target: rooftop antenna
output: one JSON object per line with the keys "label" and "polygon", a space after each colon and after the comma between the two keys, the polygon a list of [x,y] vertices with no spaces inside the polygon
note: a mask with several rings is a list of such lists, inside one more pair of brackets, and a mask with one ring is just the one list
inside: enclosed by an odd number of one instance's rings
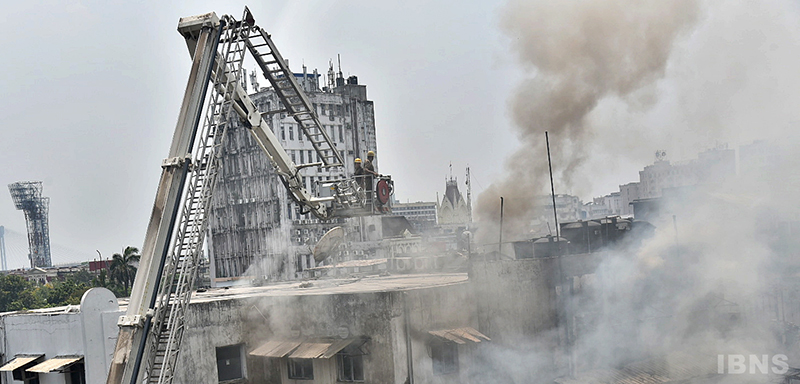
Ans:
{"label": "rooftop antenna", "polygon": [[336,85],[334,67],[332,61],[333,60],[329,60],[329,68],[327,77],[327,81],[329,89],[332,90],[334,89]]}
{"label": "rooftop antenna", "polygon": [[468,165],[467,164],[466,171],[466,176],[467,198],[467,202],[469,218],[469,223],[472,223],[472,215],[471,194],[471,186],[470,169]]}
{"label": "rooftop antenna", "polygon": [[337,54],[338,68],[338,74],[339,78],[343,78],[343,74],[341,68],[341,63],[340,54]]}
{"label": "rooftop antenna", "polygon": [[499,236],[498,249],[498,253],[502,254],[502,239],[503,229],[504,203],[504,199],[501,195],[500,200],[500,227]]}

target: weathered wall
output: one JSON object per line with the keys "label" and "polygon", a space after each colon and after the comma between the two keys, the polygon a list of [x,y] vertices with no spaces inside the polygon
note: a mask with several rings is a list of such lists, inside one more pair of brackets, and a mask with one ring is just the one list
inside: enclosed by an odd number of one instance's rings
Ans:
{"label": "weathered wall", "polygon": [[[186,314],[186,327],[176,369],[175,383],[218,383],[218,377],[216,355],[216,348],[244,343],[246,352],[253,349],[245,331],[244,313],[246,313],[245,302],[236,300],[226,300],[222,301],[200,302],[191,304]],[[249,370],[258,373],[259,366],[250,366],[251,361],[247,360],[245,364],[245,373]]]}
{"label": "weathered wall", "polygon": [[557,259],[524,259],[507,261],[473,261],[470,271],[470,285],[479,304],[478,319],[480,330],[492,338],[491,346],[482,352],[481,357],[491,368],[489,373],[500,383],[510,382],[525,383],[550,382],[565,368],[565,361],[560,358],[557,298],[555,286],[558,269]]}
{"label": "weathered wall", "polygon": [[[108,372],[108,365],[115,346],[118,329],[116,325],[118,317],[122,314],[113,293],[104,288],[93,288],[85,293],[81,303],[80,312],[76,310],[57,313],[19,313],[6,315],[0,319],[4,341],[4,363],[10,361],[16,354],[44,354],[42,361],[61,355],[79,355],[84,356],[87,381],[91,383],[103,382]],[[41,383],[64,383],[64,374],[55,372],[38,375]],[[11,382],[11,372],[3,372],[3,382]]]}
{"label": "weathered wall", "polygon": [[[397,295],[404,295],[405,305],[408,311],[408,319],[410,328],[414,383],[436,384],[481,383],[474,380],[476,366],[473,361],[475,351],[484,347],[491,342],[473,343],[458,345],[458,355],[459,367],[457,372],[444,375],[436,375],[433,371],[433,364],[430,352],[430,344],[436,339],[427,332],[432,331],[465,327],[469,326],[476,329],[491,338],[492,336],[479,326],[476,310],[477,306],[468,284],[459,284],[450,286],[411,290]],[[399,350],[405,352],[404,332],[397,330],[396,334],[401,344]],[[404,379],[397,382],[403,383]]]}

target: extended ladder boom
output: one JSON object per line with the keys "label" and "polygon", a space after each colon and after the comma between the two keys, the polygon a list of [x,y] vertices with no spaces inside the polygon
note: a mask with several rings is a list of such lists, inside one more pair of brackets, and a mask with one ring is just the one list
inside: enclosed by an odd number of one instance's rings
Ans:
{"label": "extended ladder boom", "polygon": [[[281,179],[296,202],[321,219],[329,219],[338,215],[371,214],[375,212],[364,191],[354,179],[334,180],[327,184],[328,196],[315,197],[305,189],[298,170],[309,166],[342,167],[342,158],[320,123],[310,103],[267,33],[257,25],[246,7],[241,21],[227,15],[220,18],[212,13],[181,19],[178,30],[185,37],[192,59],[192,67],[168,158],[162,162],[162,173],[127,311],[119,320],[120,331],[108,378],[107,384],[172,383],[184,329],[184,316],[189,303],[201,255],[211,199],[220,167],[222,151],[227,129],[235,113],[269,157]],[[246,52],[250,52],[270,82],[288,114],[293,117],[316,151],[320,159],[318,163],[295,165],[241,84],[242,65]],[[391,185],[391,178],[385,177],[377,184]]]}

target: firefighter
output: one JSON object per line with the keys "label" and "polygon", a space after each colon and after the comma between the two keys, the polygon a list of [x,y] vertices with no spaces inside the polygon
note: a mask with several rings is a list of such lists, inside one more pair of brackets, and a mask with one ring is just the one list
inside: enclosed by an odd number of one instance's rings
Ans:
{"label": "firefighter", "polygon": [[362,166],[362,160],[359,158],[355,158],[354,163],[354,175],[357,182],[362,188],[363,190],[364,186],[364,169]]}

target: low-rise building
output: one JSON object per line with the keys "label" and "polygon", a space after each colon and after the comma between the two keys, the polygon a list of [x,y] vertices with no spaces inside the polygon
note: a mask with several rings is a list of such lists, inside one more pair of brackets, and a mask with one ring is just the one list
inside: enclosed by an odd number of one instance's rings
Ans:
{"label": "low-rise building", "polygon": [[113,293],[105,288],[92,288],[83,295],[80,306],[49,308],[0,314],[0,333],[2,360],[0,375],[3,383],[10,383],[14,380],[30,383],[98,383],[105,382],[118,333],[117,320],[123,311]]}

